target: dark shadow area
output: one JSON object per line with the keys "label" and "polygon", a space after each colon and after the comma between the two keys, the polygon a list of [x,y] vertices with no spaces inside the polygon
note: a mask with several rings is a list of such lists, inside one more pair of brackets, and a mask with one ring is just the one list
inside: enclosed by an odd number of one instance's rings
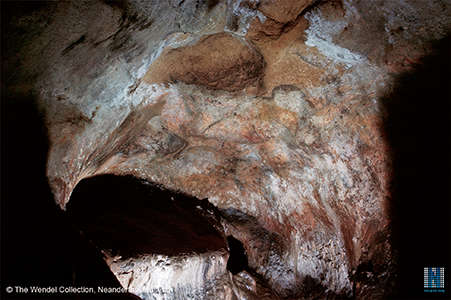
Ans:
{"label": "dark shadow area", "polygon": [[217,0],[207,0],[207,4],[208,10],[211,10],[221,1]]}
{"label": "dark shadow area", "polygon": [[228,247],[229,245],[230,255],[227,264],[227,270],[234,274],[234,275],[242,271],[249,271],[248,261],[243,244],[238,240],[232,236],[228,236],[227,239]]}
{"label": "dark shadow area", "polygon": [[135,256],[139,254],[162,254],[170,256],[180,255],[184,253],[203,253],[226,248],[225,242],[222,236],[216,229],[219,223],[213,224],[216,220],[201,207],[202,202],[195,198],[185,195],[162,189],[131,176],[102,175],[82,180],[76,187],[67,206],[67,212],[73,221],[95,245],[123,258]]}
{"label": "dark shadow area", "polygon": [[[393,177],[391,185],[392,193],[390,205],[393,245],[399,257],[397,287],[393,299],[413,299],[450,298],[449,279],[451,249],[450,244],[451,178],[450,174],[451,166],[451,92],[451,43],[450,37],[435,44],[435,52],[423,58],[413,71],[399,76],[391,94],[386,96],[383,101],[386,114],[385,127],[386,136],[392,149]],[[446,267],[445,289],[447,293],[423,293],[423,267]]]}
{"label": "dark shadow area", "polygon": [[[49,294],[22,294],[15,292],[6,295],[5,289],[9,286],[29,287],[34,286],[42,287],[55,286],[92,287],[97,291],[97,286],[112,287],[120,287],[119,283],[104,262],[100,253],[69,223],[67,218],[55,203],[46,178],[46,164],[48,144],[45,126],[36,108],[33,97],[17,98],[2,94],[1,155],[1,279],[2,299],[38,299],[42,298],[69,299],[106,299],[115,298],[114,295],[70,294],[53,293]],[[125,295],[115,295],[121,299],[136,299]]]}
{"label": "dark shadow area", "polygon": [[[9,25],[9,20],[20,15],[31,15],[35,10],[45,8],[48,2],[42,1],[1,1],[1,59],[2,63],[1,82],[1,215],[1,286],[0,299],[140,299],[132,295],[124,294],[62,293],[58,291],[60,287],[80,287],[93,288],[96,292],[98,286],[107,287],[120,287],[119,283],[104,262],[100,253],[69,223],[67,218],[55,203],[47,181],[46,166],[48,147],[47,131],[42,117],[38,111],[35,96],[28,87],[33,86],[33,78],[27,74],[20,74],[15,63],[21,60],[16,53],[31,33]],[[57,287],[57,292],[45,294],[30,292],[30,287]],[[28,292],[18,293],[17,287],[28,288]],[[6,287],[13,287],[12,293],[7,293]],[[22,89],[10,87],[25,86]]]}

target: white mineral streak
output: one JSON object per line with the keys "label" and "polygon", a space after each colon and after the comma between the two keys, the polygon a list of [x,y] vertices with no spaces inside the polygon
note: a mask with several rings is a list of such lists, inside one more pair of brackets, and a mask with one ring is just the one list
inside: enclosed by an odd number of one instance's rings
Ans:
{"label": "white mineral streak", "polygon": [[293,251],[298,254],[297,259],[297,271],[304,276],[309,276],[313,278],[318,278],[318,276],[323,278],[322,283],[332,291],[339,291],[349,295],[352,291],[352,285],[349,278],[349,271],[346,262],[345,250],[339,239],[330,236],[330,239],[308,242],[296,239],[295,243],[293,243]]}
{"label": "white mineral streak", "polygon": [[[243,5],[243,1],[244,2],[248,0],[228,0],[228,6],[232,8],[230,13],[239,18],[238,30],[226,28],[228,30],[244,37],[248,31],[251,22],[257,17],[262,24],[266,21],[266,16],[258,10],[251,9],[247,5]],[[260,1],[259,0],[251,0],[247,2],[255,3]]]}
{"label": "white mineral streak", "polygon": [[[324,55],[335,62],[344,64],[348,67],[352,67],[354,65],[366,62],[366,58],[345,48],[336,45],[333,41],[333,37],[342,31],[347,24],[347,21],[343,20],[337,21],[329,21],[323,18],[321,11],[317,9],[313,9],[312,11],[306,13],[305,17],[310,23],[309,28],[305,31],[307,35],[306,46],[315,47]],[[349,8],[346,12],[349,13]]]}
{"label": "white mineral streak", "polygon": [[[111,269],[125,289],[139,296],[143,299],[161,300],[166,299],[204,299],[213,292],[227,294],[223,287],[230,285],[228,273],[226,269],[228,254],[224,251],[218,251],[202,254],[188,254],[175,257],[170,257],[163,255],[144,255],[139,257],[113,261],[109,262]],[[220,283],[225,284],[222,287]]]}

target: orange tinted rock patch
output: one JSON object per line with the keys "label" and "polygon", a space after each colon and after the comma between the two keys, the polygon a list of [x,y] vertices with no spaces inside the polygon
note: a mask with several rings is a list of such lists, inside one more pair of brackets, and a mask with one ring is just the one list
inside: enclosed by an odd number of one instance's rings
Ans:
{"label": "orange tinted rock patch", "polygon": [[264,0],[259,4],[258,8],[264,15],[278,22],[282,23],[286,23],[292,21],[307,7],[314,1],[312,0]]}
{"label": "orange tinted rock patch", "polygon": [[267,39],[277,39],[282,33],[284,29],[284,24],[277,22],[272,19],[268,18],[262,23],[259,18],[255,18],[251,23],[250,27],[247,34],[247,39],[254,41],[263,41]]}
{"label": "orange tinted rock patch", "polygon": [[265,121],[275,121],[281,124],[287,128],[293,134],[295,134],[297,128],[297,124],[298,118],[296,113],[273,104],[263,103],[260,108],[258,114],[258,119]]}
{"label": "orange tinted rock patch", "polygon": [[262,54],[267,64],[263,80],[264,86],[263,96],[271,96],[273,89],[280,85],[292,85],[299,88],[320,86],[323,82],[325,68],[317,65],[305,58],[310,55],[322,56],[315,48],[311,48],[306,46],[303,41],[304,37],[304,31],[308,26],[308,22],[303,17],[299,17],[288,26],[268,19],[262,24],[258,19],[255,19],[248,32],[247,36],[256,46]]}
{"label": "orange tinted rock patch", "polygon": [[230,91],[237,91],[250,87],[258,88],[264,69],[265,63],[263,58],[256,49],[235,37],[230,34],[224,33],[220,33],[203,37],[200,41],[193,45],[167,50],[158,58],[150,68],[143,79],[148,83],[163,83],[180,81],[185,83],[206,86],[206,88]]}

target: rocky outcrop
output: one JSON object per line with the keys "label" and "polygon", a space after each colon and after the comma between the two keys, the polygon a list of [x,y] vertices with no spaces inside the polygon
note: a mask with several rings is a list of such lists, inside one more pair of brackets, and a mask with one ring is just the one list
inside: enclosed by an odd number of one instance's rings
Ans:
{"label": "rocky outcrop", "polygon": [[[144,77],[144,81],[150,84],[154,83],[183,82],[189,84],[194,84],[216,89],[230,91],[242,90],[248,87],[258,88],[264,67],[264,62],[262,57],[252,46],[229,34],[221,33],[210,35],[202,38],[193,45],[171,49],[161,55],[152,65]],[[228,48],[228,52],[223,50]]]}
{"label": "rocky outcrop", "polygon": [[392,169],[389,145],[384,134],[384,112],[382,100],[391,90],[397,74],[409,69],[429,51],[433,41],[443,38],[451,30],[450,6],[440,2],[370,1],[194,1],[130,1],[80,1],[51,3],[19,18],[11,17],[12,29],[27,32],[22,41],[10,46],[11,54],[6,61],[8,92],[36,95],[47,122],[50,144],[47,173],[56,201],[63,209],[70,200],[72,191],[82,179],[102,174],[128,175],[201,199],[207,199],[217,212],[223,236],[232,236],[242,243],[248,260],[248,268],[234,275],[226,270],[229,249],[201,254],[174,256],[151,253],[125,259],[107,260],[122,284],[146,299],[214,298],[283,299],[383,298],[392,291],[389,282],[395,277],[395,262],[390,239],[390,184]]}

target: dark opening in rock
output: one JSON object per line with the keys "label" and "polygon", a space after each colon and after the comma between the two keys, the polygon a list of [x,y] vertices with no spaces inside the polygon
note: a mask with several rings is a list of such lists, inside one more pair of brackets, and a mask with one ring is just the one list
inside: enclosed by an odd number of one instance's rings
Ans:
{"label": "dark opening in rock", "polygon": [[131,176],[122,176],[105,175],[82,180],[73,191],[67,210],[74,222],[96,246],[109,252],[113,255],[119,255],[124,258],[144,254],[162,254],[172,256],[188,253],[202,253],[226,248],[225,241],[216,228],[217,224],[213,216],[201,208],[200,203],[198,199],[159,188],[141,181]]}
{"label": "dark opening in rock", "polygon": [[232,236],[227,237],[228,246],[229,244],[230,254],[229,259],[227,263],[227,270],[231,272],[232,274],[236,274],[244,270],[248,270],[248,259],[242,242],[238,240]]}

